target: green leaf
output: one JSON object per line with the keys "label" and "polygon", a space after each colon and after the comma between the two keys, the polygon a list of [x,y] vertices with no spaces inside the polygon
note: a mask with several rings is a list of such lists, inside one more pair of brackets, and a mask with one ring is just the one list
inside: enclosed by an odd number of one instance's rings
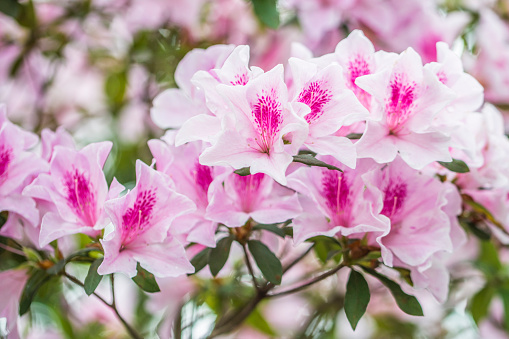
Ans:
{"label": "green leaf", "polygon": [[281,228],[277,226],[281,224],[279,223],[275,224],[258,224],[256,225],[251,229],[256,230],[265,230],[273,233],[283,238],[285,237],[285,230],[282,228]]}
{"label": "green leaf", "polygon": [[257,308],[256,308],[249,316],[246,320],[246,324],[266,335],[273,337],[277,334]]}
{"label": "green leaf", "polygon": [[282,266],[280,260],[274,255],[266,245],[261,242],[257,240],[248,240],[248,246],[249,250],[255,260],[257,265],[266,279],[270,282],[278,286],[281,282],[283,272],[282,271]]}
{"label": "green leaf", "polygon": [[480,253],[478,261],[491,267],[495,272],[501,269],[502,265],[499,258],[497,249],[493,243],[488,241],[481,241],[480,244]]}
{"label": "green leaf", "polygon": [[27,247],[23,247],[23,252],[24,252],[26,257],[29,261],[36,262],[36,263],[42,261],[42,258],[38,252],[31,248]]}
{"label": "green leaf", "polygon": [[120,105],[123,101],[127,86],[127,77],[126,72],[122,71],[122,72],[111,73],[107,78],[105,84],[105,92],[111,104]]}
{"label": "green leaf", "polygon": [[226,237],[219,240],[215,248],[210,249],[210,253],[208,257],[208,261],[209,267],[211,274],[215,277],[224,266],[228,258],[230,251],[231,246],[233,239],[232,237]]}
{"label": "green leaf", "polygon": [[340,259],[342,252],[342,248],[339,242],[335,238],[324,236],[317,236],[306,240],[309,242],[314,242],[314,245],[313,249],[317,257],[322,264],[326,264],[331,258]]}
{"label": "green leaf", "polygon": [[20,25],[29,28],[34,29],[37,25],[36,15],[34,7],[33,2],[34,1],[30,0],[29,1],[25,3],[18,8],[19,10],[16,19]]}
{"label": "green leaf", "polygon": [[395,299],[397,304],[401,310],[410,315],[419,316],[423,316],[423,312],[421,307],[417,299],[413,296],[409,295],[402,291],[401,287],[395,282],[380,274],[372,269],[361,266],[364,271],[378,279],[383,284],[388,288]]}
{"label": "green leaf", "polygon": [[103,276],[98,274],[97,270],[103,261],[103,258],[99,258],[94,261],[90,266],[88,273],[84,281],[84,288],[87,295],[90,296],[95,290],[101,281],[103,277]]}
{"label": "green leaf", "polygon": [[197,273],[201,270],[207,265],[210,252],[211,248],[205,248],[197,254],[195,255],[191,261],[191,263],[194,267],[195,268],[195,272],[188,275],[192,275]]}
{"label": "green leaf", "polygon": [[411,276],[411,271],[408,269],[401,267],[394,267],[392,268],[399,272],[400,276],[411,286],[414,286],[413,283]]}
{"label": "green leaf", "polygon": [[286,236],[293,237],[293,227],[291,226],[287,226],[283,228],[283,230]]}
{"label": "green leaf", "polygon": [[485,226],[481,229],[478,224],[465,219],[466,220],[460,220],[460,223],[463,227],[468,229],[474,235],[481,240],[486,241],[491,239],[491,230],[484,223],[481,225]]}
{"label": "green leaf", "polygon": [[458,159],[454,159],[450,162],[444,162],[438,161],[439,164],[453,172],[460,173],[465,173],[469,172],[469,168],[464,161]]}
{"label": "green leaf", "polygon": [[347,138],[352,140],[356,139],[360,139],[361,138],[363,134],[361,133],[351,133],[346,136]]}
{"label": "green leaf", "polygon": [[347,284],[345,299],[345,312],[348,320],[353,330],[355,330],[358,323],[364,314],[367,308],[368,304],[370,300],[370,293],[368,285],[363,275],[352,269]]}
{"label": "green leaf", "polygon": [[474,320],[477,324],[487,315],[490,303],[495,293],[495,289],[490,286],[486,286],[482,289],[472,298],[470,306],[470,311]]}
{"label": "green leaf", "polygon": [[18,16],[20,12],[22,6],[19,4],[17,0],[3,0],[1,1],[0,2],[0,12],[4,13],[6,15],[16,19]]}
{"label": "green leaf", "polygon": [[264,24],[269,27],[273,29],[277,29],[280,23],[279,13],[277,9],[277,0],[252,0],[253,5],[255,14],[260,20]]}
{"label": "green leaf", "polygon": [[25,286],[20,299],[19,312],[20,316],[26,313],[29,309],[34,297],[39,289],[49,280],[51,276],[47,274],[46,270],[36,270],[30,277],[27,282]]}
{"label": "green leaf", "polygon": [[152,293],[159,292],[160,290],[158,285],[155,279],[153,274],[142,268],[140,264],[138,262],[137,267],[137,275],[131,279],[141,288],[141,289],[147,292]]}
{"label": "green leaf", "polygon": [[323,167],[327,168],[331,170],[336,170],[342,172],[343,172],[341,169],[335,166],[328,164],[313,157],[314,156],[303,154],[305,155],[299,155],[293,156],[293,162],[296,162],[305,164],[310,166]]}
{"label": "green leaf", "polygon": [[8,216],[8,211],[3,211],[1,212],[0,213],[0,230],[2,227],[7,222]]}
{"label": "green leaf", "polygon": [[250,167],[243,167],[243,168],[236,170],[233,172],[241,176],[246,176],[251,174],[250,171]]}

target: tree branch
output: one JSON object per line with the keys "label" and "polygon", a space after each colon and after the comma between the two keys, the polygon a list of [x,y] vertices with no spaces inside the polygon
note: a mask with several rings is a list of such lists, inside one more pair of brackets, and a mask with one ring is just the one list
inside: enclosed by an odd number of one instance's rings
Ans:
{"label": "tree branch", "polygon": [[336,267],[316,277],[304,284],[294,288],[284,291],[277,293],[271,294],[267,294],[266,296],[267,298],[271,298],[278,297],[298,292],[307,288],[316,283],[325,279],[339,271],[342,268],[346,266],[342,263]]}

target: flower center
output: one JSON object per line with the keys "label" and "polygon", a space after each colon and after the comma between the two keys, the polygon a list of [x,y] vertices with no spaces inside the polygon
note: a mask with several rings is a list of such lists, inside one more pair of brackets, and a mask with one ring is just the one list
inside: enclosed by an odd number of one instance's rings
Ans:
{"label": "flower center", "polygon": [[395,183],[391,181],[387,186],[384,191],[384,195],[383,208],[381,214],[391,218],[400,211],[403,204],[407,195],[407,185],[401,182]]}
{"label": "flower center", "polygon": [[306,121],[310,124],[318,119],[323,113],[323,109],[326,104],[331,101],[332,95],[330,90],[324,88],[325,83],[321,81],[314,81],[307,84],[307,85],[299,95],[298,101],[307,105],[311,108],[311,112],[305,116]]}
{"label": "flower center", "polygon": [[244,73],[240,74],[236,74],[235,76],[235,80],[230,82],[233,86],[241,85],[243,86],[247,84],[249,80],[248,74],[247,73]]}
{"label": "flower center", "polygon": [[85,225],[93,227],[97,221],[96,212],[96,204],[93,186],[85,175],[77,169],[75,167],[73,171],[66,172],[64,182],[67,193],[67,200],[68,204]]}
{"label": "flower center", "polygon": [[197,160],[191,174],[195,180],[195,186],[197,194],[200,200],[206,206],[208,204],[208,200],[207,196],[209,187],[213,179],[211,173],[211,169],[209,166],[201,165]]}
{"label": "flower center", "polygon": [[0,148],[0,183],[4,182],[7,172],[10,163],[12,159],[12,149],[2,145]]}
{"label": "flower center", "polygon": [[411,116],[416,94],[416,84],[413,82],[407,82],[402,74],[396,74],[390,84],[390,98],[386,102],[385,106],[387,123],[392,132],[396,132],[400,130],[405,121]]}
{"label": "flower center", "polygon": [[277,99],[274,88],[270,93],[263,91],[262,95],[258,95],[257,102],[252,108],[252,114],[254,118],[255,124],[260,137],[255,139],[255,140],[259,147],[260,152],[269,154],[278,132],[280,131],[280,127],[283,121],[281,104]]}
{"label": "flower center", "polygon": [[251,212],[253,207],[257,200],[261,183],[265,176],[263,173],[258,173],[253,175],[242,176],[235,174],[234,179],[234,187],[239,199],[242,210],[247,213]]}
{"label": "flower center", "polygon": [[350,185],[347,180],[345,174],[334,170],[323,170],[321,183],[322,185],[322,193],[325,198],[327,208],[330,210],[332,219],[337,226],[347,226],[349,218],[351,201],[350,196]]}
{"label": "flower center", "polygon": [[122,217],[122,244],[127,245],[139,235],[145,231],[150,222],[152,211],[157,200],[156,197],[155,190],[149,189],[151,190],[139,190],[134,205],[125,212]]}
{"label": "flower center", "polygon": [[370,74],[372,73],[369,64],[365,58],[360,55],[358,55],[348,61],[348,66],[347,68],[348,72],[347,77],[347,87],[352,90],[361,103],[368,109],[370,108],[370,104],[371,96],[355,84],[355,81],[358,77]]}

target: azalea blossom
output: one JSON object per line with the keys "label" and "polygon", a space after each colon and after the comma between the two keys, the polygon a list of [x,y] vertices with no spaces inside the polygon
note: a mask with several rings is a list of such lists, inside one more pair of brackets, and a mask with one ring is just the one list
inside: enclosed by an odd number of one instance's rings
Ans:
{"label": "azalea blossom", "polygon": [[5,335],[11,338],[16,339],[20,338],[20,335],[18,327],[19,299],[20,298],[25,285],[29,277],[26,271],[21,269],[13,269],[0,272],[0,280],[2,287],[0,290],[0,319],[5,318],[6,322],[6,328],[7,332]]}
{"label": "azalea blossom", "polygon": [[316,167],[302,167],[288,176],[288,186],[300,193],[299,199],[304,212],[293,220],[294,230],[294,240],[296,244],[316,235],[357,237],[362,238],[368,233],[372,245],[377,245],[377,239],[389,232],[389,223],[377,215],[376,209],[382,205],[378,199],[372,200],[364,196],[364,182],[361,176],[375,166],[371,161],[362,161],[355,170],[346,168],[330,156],[319,157],[323,161],[343,169],[343,172]]}
{"label": "azalea blossom", "polygon": [[[431,274],[439,274],[435,271],[431,271],[434,255],[440,253],[451,253],[455,246],[459,247],[465,240],[464,234],[456,220],[456,216],[461,212],[460,206],[461,202],[457,189],[432,177],[420,174],[404,163],[403,159],[397,158],[394,162],[368,173],[363,176],[367,184],[367,193],[373,197],[380,196],[383,202],[382,208],[374,211],[381,214],[383,219],[390,220],[390,231],[381,238],[383,260],[386,265],[391,266],[407,267],[417,274],[422,274],[426,271]],[[442,301],[445,297],[443,290],[448,283],[435,290],[442,290],[438,295]]]}
{"label": "azalea blossom", "polygon": [[104,164],[112,146],[112,142],[102,142],[88,145],[79,151],[74,149],[61,146],[55,146],[51,160],[49,172],[40,175],[25,189],[24,194],[38,199],[49,201],[54,204],[55,208],[44,215],[42,222],[39,242],[42,247],[54,240],[69,234],[83,233],[93,237],[98,236],[109,221],[103,209],[103,205],[106,200],[115,197],[125,189],[114,179],[109,191],[102,168]]}
{"label": "azalea blossom", "polygon": [[205,150],[200,157],[200,163],[206,165],[228,165],[238,169],[244,167],[250,167],[251,174],[264,173],[270,176],[282,184],[286,183],[285,173],[288,166],[293,160],[291,155],[295,155],[306,138],[308,131],[302,112],[310,108],[301,103],[288,103],[288,91],[283,79],[283,68],[280,64],[270,71],[259,76],[251,81],[244,87],[233,87],[221,85],[220,91],[230,102],[232,112],[223,124],[223,130],[215,144]]}
{"label": "azalea blossom", "polygon": [[342,69],[337,63],[330,64],[322,69],[319,69],[317,64],[295,58],[290,58],[289,63],[292,74],[292,87],[293,97],[292,101],[304,103],[310,108],[310,112],[303,117],[309,125],[309,135],[303,145],[320,155],[332,155],[338,160],[351,168],[355,168],[357,156],[354,145],[347,137],[334,135],[345,125],[349,125],[366,119],[370,115],[357,99],[353,92],[345,86]]}
{"label": "azalea blossom", "polygon": [[20,240],[24,239],[26,235],[30,241],[37,243],[38,233],[39,215],[34,200],[27,196],[22,195],[23,190],[34,178],[38,174],[47,169],[47,163],[42,159],[29,150],[38,142],[37,136],[11,123],[6,116],[6,109],[4,105],[0,105],[0,211],[8,211],[9,213],[7,220],[0,230],[0,235]]}
{"label": "azalea blossom", "polygon": [[279,223],[298,216],[302,211],[296,194],[274,182],[269,176],[261,173],[251,175],[241,176],[231,172],[228,176],[221,176],[212,182],[210,192],[210,203],[207,209],[206,217],[210,219],[224,224],[229,227],[235,227],[242,226],[251,218],[256,222],[264,224]]}
{"label": "azalea blossom", "polygon": [[452,160],[449,152],[450,140],[449,136],[431,126],[434,117],[455,98],[454,93],[447,87],[439,81],[435,74],[422,66],[421,58],[413,49],[409,48],[400,55],[391,67],[386,68],[373,74],[363,76],[356,78],[356,84],[368,93],[373,96],[374,103],[364,134],[356,144],[358,156],[362,158],[370,157],[379,163],[385,163],[393,161],[398,153],[405,162],[415,169],[421,169],[428,164],[435,161],[443,161],[448,162]]}
{"label": "azalea blossom", "polygon": [[203,165],[199,163],[199,156],[202,151],[203,147],[201,142],[197,142],[189,143],[179,147],[175,147],[168,133],[162,140],[151,140],[147,143],[156,161],[156,166],[157,170],[168,175],[173,180],[176,192],[184,195],[189,198],[195,203],[197,207],[196,211],[180,216],[173,221],[172,234],[181,237],[183,241],[199,243],[214,248],[216,244],[215,233],[217,226],[216,222],[205,217],[206,210],[209,204],[209,186],[215,178],[226,170],[221,167],[211,167]]}
{"label": "azalea blossom", "polygon": [[175,81],[179,88],[174,88],[168,89],[159,94],[154,100],[151,112],[151,117],[155,124],[162,128],[180,128],[184,122],[193,116],[207,112],[203,93],[191,83],[191,78],[197,71],[202,70],[208,71],[222,65],[228,56],[234,49],[234,45],[215,45],[205,50],[201,49],[195,49],[187,54],[180,62],[175,72]]}
{"label": "azalea blossom", "polygon": [[263,70],[256,67],[249,67],[249,46],[245,45],[241,45],[236,47],[226,59],[223,64],[219,67],[208,70],[198,70],[192,77],[191,81],[194,87],[203,93],[206,110],[186,120],[182,125],[175,139],[175,144],[179,146],[187,142],[192,141],[201,140],[214,143],[222,130],[222,120],[224,116],[228,114],[230,110],[228,102],[218,90],[218,85],[221,84],[228,86],[244,86],[253,78],[263,73]]}
{"label": "azalea blossom", "polygon": [[174,237],[168,233],[174,219],[181,215],[194,211],[197,207],[190,199],[174,191],[171,179],[166,175],[151,168],[140,161],[137,161],[136,168],[137,183],[133,189],[122,197],[105,202],[105,208],[112,223],[101,242],[104,249],[104,260],[98,269],[99,274],[103,275],[121,271],[130,277],[136,276],[137,263],[158,277],[173,277],[194,272],[194,268],[187,258],[183,245]]}

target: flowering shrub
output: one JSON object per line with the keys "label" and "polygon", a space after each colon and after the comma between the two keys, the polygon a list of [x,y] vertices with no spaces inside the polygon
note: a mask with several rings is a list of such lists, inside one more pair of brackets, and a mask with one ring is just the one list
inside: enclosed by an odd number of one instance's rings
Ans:
{"label": "flowering shrub", "polygon": [[[0,6],[0,78],[0,190],[0,338],[220,337],[233,333],[238,337],[435,336],[470,331],[492,337],[509,329],[509,278],[505,260],[509,241],[509,141],[505,133],[503,112],[509,100],[503,90],[507,85],[504,8],[466,2],[460,5],[368,0],[344,2],[270,1],[82,1],[66,3],[9,0]],[[490,34],[494,35],[494,47],[486,44]]]}

